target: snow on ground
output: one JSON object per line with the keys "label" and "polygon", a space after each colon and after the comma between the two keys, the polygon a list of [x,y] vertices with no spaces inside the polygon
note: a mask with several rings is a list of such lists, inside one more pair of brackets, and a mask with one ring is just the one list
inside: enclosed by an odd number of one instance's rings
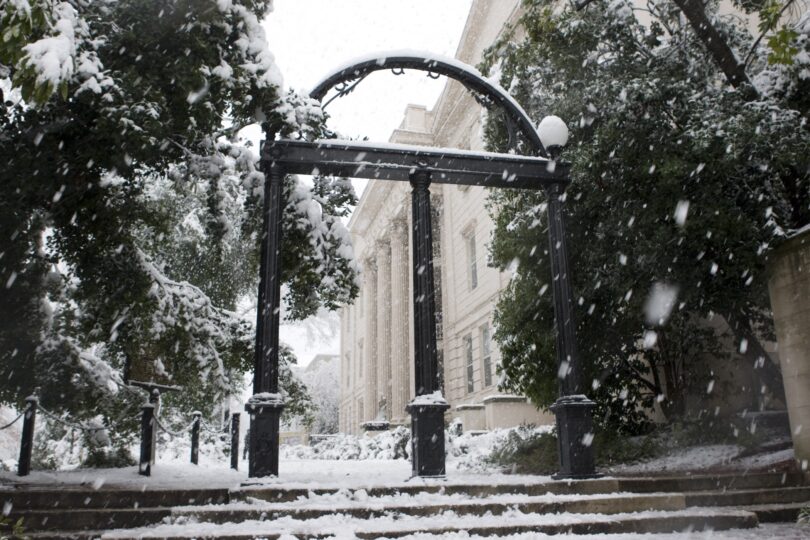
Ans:
{"label": "snow on ground", "polygon": [[0,486],[12,484],[25,484],[55,486],[91,486],[96,489],[118,487],[124,487],[141,489],[154,488],[228,488],[237,486],[247,478],[247,473],[230,470],[225,464],[217,466],[196,466],[189,463],[185,464],[177,463],[162,464],[158,463],[152,467],[152,476],[147,477],[139,475],[137,466],[114,469],[80,469],[56,471],[32,471],[28,476],[21,478],[11,471],[0,472]]}
{"label": "snow on ground", "polygon": [[[483,473],[459,469],[448,463],[447,479],[441,480],[411,478],[411,463],[405,460],[367,460],[359,461],[303,460],[280,460],[278,477],[251,479],[250,485],[291,488],[362,489],[384,485],[393,487],[420,484],[430,485],[438,482],[444,485],[463,484],[487,485],[493,483],[523,484],[547,481],[550,477]],[[172,487],[195,488],[234,488],[247,481],[246,462],[241,465],[242,471],[232,471],[225,462],[216,465],[196,466],[189,463],[174,462],[154,464],[151,477],[139,476],[136,466],[119,469],[80,469],[60,471],[32,471],[30,475],[21,480],[13,471],[0,471],[0,484],[20,483],[44,485],[73,485],[162,488]]]}
{"label": "snow on ground", "polygon": [[[16,468],[19,451],[19,444],[21,436],[22,420],[20,419],[13,425],[3,430],[0,430],[0,469],[9,469]],[[16,410],[6,406],[0,406],[0,426],[4,426],[13,421],[20,414]]]}
{"label": "snow on ground", "polygon": [[638,463],[618,466],[613,469],[614,472],[629,473],[681,471],[700,469],[709,469],[730,463],[734,457],[739,454],[741,447],[737,445],[708,445],[681,449],[668,453],[667,455]]}
{"label": "snow on ground", "polygon": [[[381,432],[373,436],[360,436],[337,434],[311,446],[297,445],[282,446],[280,451],[282,459],[343,460],[394,459],[406,457],[410,452],[410,431],[402,426],[392,430]],[[544,426],[534,427],[522,426],[517,428],[499,429],[483,432],[467,432],[457,435],[452,428],[447,431],[446,442],[447,461],[449,466],[460,470],[483,471],[492,469],[485,461],[496,446],[501,446],[509,437],[524,439],[550,431],[553,426]]]}
{"label": "snow on ground", "polygon": [[[327,514],[312,519],[302,520],[289,516],[279,517],[269,521],[247,520],[236,523],[200,523],[190,518],[186,521],[134,529],[108,532],[101,538],[132,537],[146,538],[216,536],[239,534],[260,536],[264,534],[296,535],[332,534],[337,538],[345,539],[354,538],[356,532],[379,533],[379,538],[385,538],[384,533],[424,529],[474,528],[531,525],[570,525],[586,522],[610,522],[621,519],[636,518],[649,518],[684,515],[692,516],[715,513],[717,509],[692,509],[681,511],[648,511],[629,514],[549,513],[526,513],[512,509],[498,515],[458,515],[450,510],[441,514],[424,516],[394,515],[366,519],[353,517],[343,514]],[[732,510],[728,510],[727,515],[737,514]]]}
{"label": "snow on ground", "polygon": [[709,445],[683,448],[676,448],[663,456],[636,463],[619,465],[611,468],[609,472],[617,474],[666,473],[708,471],[706,472],[761,470],[774,465],[794,459],[793,448],[771,452],[767,452],[744,457],[737,457],[743,451],[743,447],[736,445]]}

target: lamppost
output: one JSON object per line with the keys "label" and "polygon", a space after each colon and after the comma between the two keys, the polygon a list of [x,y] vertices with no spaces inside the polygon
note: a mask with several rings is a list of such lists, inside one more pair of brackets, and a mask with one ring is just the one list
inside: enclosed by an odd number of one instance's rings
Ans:
{"label": "lamppost", "polygon": [[[564,203],[565,199],[565,183],[555,182],[546,186],[549,243],[552,251],[551,262],[555,323],[556,356],[559,396],[551,408],[556,417],[560,470],[553,477],[558,479],[569,478],[592,478],[600,476],[595,470],[592,446],[592,413],[595,403],[585,396],[581,383],[581,364],[576,345],[573,306],[573,295],[565,229]],[[537,131],[541,141],[553,160],[549,162],[549,168],[554,168],[563,148],[567,144],[569,133],[566,123],[556,116],[546,116],[538,126]]]}

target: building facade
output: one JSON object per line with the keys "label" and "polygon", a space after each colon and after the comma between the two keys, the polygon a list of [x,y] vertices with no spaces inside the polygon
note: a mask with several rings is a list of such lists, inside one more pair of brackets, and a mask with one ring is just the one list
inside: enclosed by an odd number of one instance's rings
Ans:
{"label": "building facade", "polygon": [[[343,433],[361,433],[365,422],[386,421],[396,425],[410,422],[404,406],[414,397],[413,376],[413,347],[410,188],[406,183],[370,181],[349,223],[356,256],[363,269],[360,295],[354,303],[341,310],[341,381],[340,426]],[[482,187],[431,185],[433,216],[438,346],[445,398],[452,405],[447,419],[460,418],[465,429],[478,430],[527,423],[553,423],[552,415],[538,411],[524,397],[504,395],[497,390],[498,349],[493,339],[492,317],[498,293],[508,283],[509,276],[487,265],[487,244],[494,226],[485,207],[487,192]],[[396,143],[478,150],[483,148],[481,107],[462,85],[449,80],[433,110],[410,104],[400,126],[389,139]],[[506,25],[518,19],[520,1],[474,0],[456,55],[458,59],[473,66],[481,60],[484,49],[493,43]]]}

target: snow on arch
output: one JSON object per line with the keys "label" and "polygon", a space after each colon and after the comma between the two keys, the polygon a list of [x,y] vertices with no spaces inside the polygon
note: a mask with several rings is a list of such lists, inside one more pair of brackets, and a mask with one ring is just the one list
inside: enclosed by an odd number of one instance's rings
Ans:
{"label": "snow on arch", "polygon": [[536,152],[545,158],[548,154],[529,116],[519,103],[502,87],[497,82],[483,76],[477,69],[457,59],[424,51],[409,49],[399,49],[368,54],[353,58],[338,67],[316,84],[310,92],[310,97],[322,102],[328,91],[341,83],[352,81],[376,71],[401,68],[406,69],[415,69],[444,75],[461,83],[470,90],[476,90],[491,98],[509,114],[516,123],[518,128],[530,141]]}

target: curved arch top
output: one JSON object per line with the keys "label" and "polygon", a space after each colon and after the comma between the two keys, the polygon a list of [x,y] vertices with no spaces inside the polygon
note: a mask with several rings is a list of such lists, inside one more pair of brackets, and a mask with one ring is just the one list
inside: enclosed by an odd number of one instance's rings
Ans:
{"label": "curved arch top", "polygon": [[535,128],[524,109],[499,85],[484,78],[478,70],[456,59],[419,51],[402,50],[378,53],[355,59],[331,74],[316,85],[310,93],[312,98],[322,101],[330,89],[343,85],[338,91],[341,96],[352,91],[355,85],[371,73],[378,71],[413,69],[433,74],[446,76],[459,82],[474,94],[478,100],[486,105],[498,105],[507,115],[507,119],[516,125],[532,146],[535,153],[548,158],[548,153],[543,145]]}

